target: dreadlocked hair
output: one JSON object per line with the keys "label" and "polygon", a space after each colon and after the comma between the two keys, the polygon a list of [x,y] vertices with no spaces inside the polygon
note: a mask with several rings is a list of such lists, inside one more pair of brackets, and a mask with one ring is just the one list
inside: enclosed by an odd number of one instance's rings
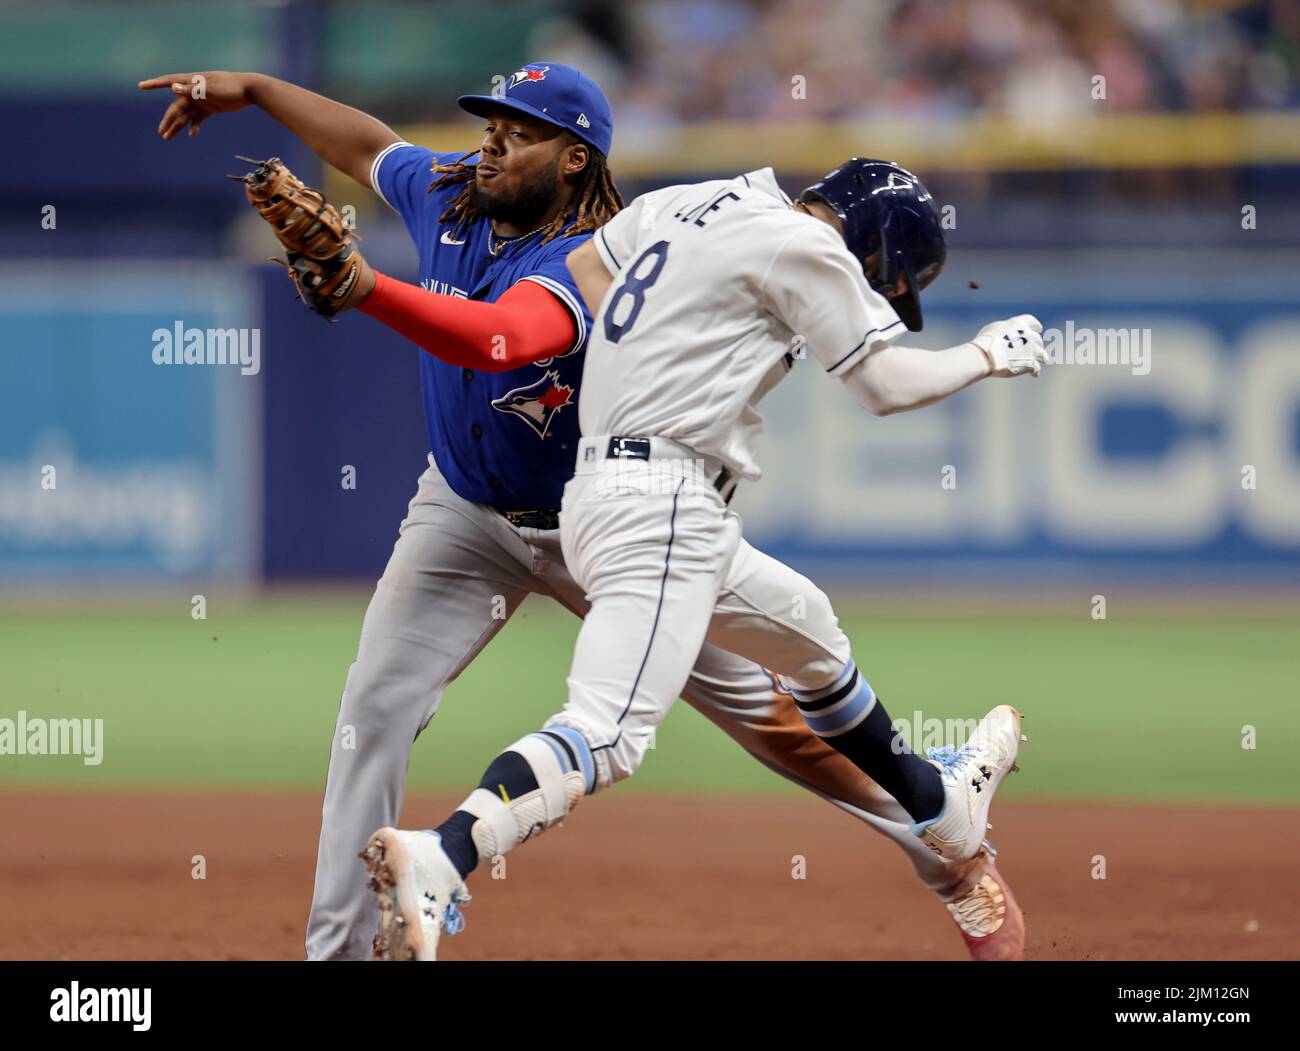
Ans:
{"label": "dreadlocked hair", "polygon": [[[580,175],[567,204],[544,229],[540,243],[546,243],[558,235],[568,237],[592,232],[607,222],[625,206],[611,174],[605,157],[599,150],[589,147],[589,161]],[[480,151],[474,150],[446,163],[435,165],[432,170],[438,177],[429,185],[428,192],[447,185],[466,184],[440,216],[440,223],[455,222],[450,236],[455,237],[480,217],[480,211],[471,201],[476,164],[467,163],[467,159]],[[565,131],[566,145],[580,142],[572,133]],[[572,225],[565,229],[572,219]]]}

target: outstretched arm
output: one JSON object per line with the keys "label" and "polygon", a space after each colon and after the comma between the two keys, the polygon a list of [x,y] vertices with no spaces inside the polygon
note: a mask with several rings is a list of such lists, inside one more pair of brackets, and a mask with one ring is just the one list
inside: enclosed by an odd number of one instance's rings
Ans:
{"label": "outstretched arm", "polygon": [[989,362],[974,344],[968,344],[937,351],[890,345],[882,346],[839,377],[855,399],[873,415],[882,416],[924,407],[942,399],[989,375]]}
{"label": "outstretched arm", "polygon": [[301,87],[262,74],[212,71],[200,73],[166,74],[141,81],[138,86],[144,90],[168,89],[173,97],[158,127],[159,134],[168,141],[187,128],[189,136],[196,136],[202,123],[211,115],[257,106],[300,138],[321,160],[370,188],[369,167],[375,156],[389,144],[399,141],[399,136],[381,121],[361,111],[329,99]]}
{"label": "outstretched arm", "polygon": [[359,309],[387,325],[439,359],[455,365],[489,371],[503,371],[570,352],[578,337],[573,314],[544,285],[528,279],[519,280],[494,302],[485,302],[429,292],[375,271],[376,284]]}
{"label": "outstretched arm", "polygon": [[903,330],[903,323],[885,298],[869,287],[858,261],[848,253],[840,236],[829,226],[811,219],[777,251],[762,288],[767,308],[796,333],[829,374],[842,380],[857,400],[872,413],[881,416],[930,405],[987,376],[1037,375],[1047,360],[1040,321],[1028,314],[984,326],[970,343],[940,351],[930,351],[891,344]]}
{"label": "outstretched arm", "polygon": [[1028,373],[1037,376],[1048,359],[1041,335],[1041,323],[1031,315],[1022,315],[985,326],[972,342],[938,352],[886,344],[874,349],[839,377],[857,400],[873,414],[883,416],[928,406],[990,375],[1007,377]]}

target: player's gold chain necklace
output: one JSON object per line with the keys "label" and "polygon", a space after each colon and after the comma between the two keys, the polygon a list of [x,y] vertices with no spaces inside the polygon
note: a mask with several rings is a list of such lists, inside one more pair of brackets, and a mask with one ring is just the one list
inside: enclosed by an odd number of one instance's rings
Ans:
{"label": "player's gold chain necklace", "polygon": [[496,234],[493,223],[489,223],[489,255],[496,256],[505,248],[534,235],[544,229],[547,224],[540,226],[532,231],[511,237],[502,237]]}

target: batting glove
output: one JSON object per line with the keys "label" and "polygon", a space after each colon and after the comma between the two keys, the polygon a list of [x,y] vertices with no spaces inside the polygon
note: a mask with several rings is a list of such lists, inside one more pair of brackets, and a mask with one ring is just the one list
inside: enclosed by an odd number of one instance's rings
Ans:
{"label": "batting glove", "polygon": [[1006,320],[997,321],[983,327],[972,342],[983,351],[990,364],[990,376],[1011,377],[1027,373],[1038,376],[1049,358],[1043,342],[1041,322],[1031,314],[1022,314]]}

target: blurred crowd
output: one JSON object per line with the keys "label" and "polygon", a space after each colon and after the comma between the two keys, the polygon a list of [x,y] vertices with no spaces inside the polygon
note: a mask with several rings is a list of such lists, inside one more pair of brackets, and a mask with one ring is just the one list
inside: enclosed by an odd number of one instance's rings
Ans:
{"label": "blurred crowd", "polygon": [[579,63],[610,89],[623,122],[654,123],[712,119],[823,120],[885,115],[927,118],[994,110],[1022,120],[1045,121],[1096,111],[1095,76],[1104,77],[1105,102],[1109,111],[1207,111],[1291,107],[1300,103],[1300,0],[807,0],[636,0],[629,4],[578,3],[565,15],[546,21],[533,34],[531,53]]}

